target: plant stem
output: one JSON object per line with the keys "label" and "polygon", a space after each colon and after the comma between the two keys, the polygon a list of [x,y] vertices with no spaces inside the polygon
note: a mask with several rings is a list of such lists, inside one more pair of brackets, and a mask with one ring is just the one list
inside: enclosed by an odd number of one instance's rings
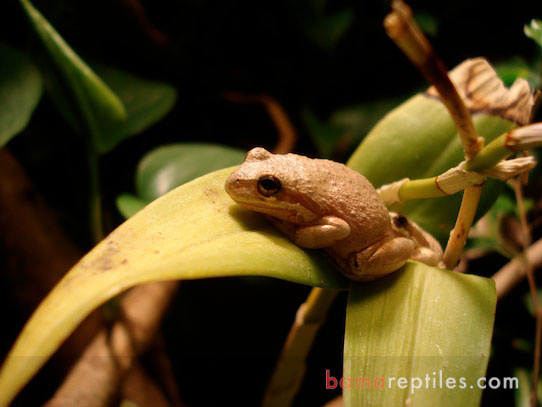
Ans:
{"label": "plant stem", "polygon": [[538,407],[538,398],[537,394],[538,390],[538,384],[540,372],[540,362],[542,342],[542,309],[535,309],[536,321],[535,346],[534,362],[533,371],[533,389],[531,397],[531,403],[532,407]]}
{"label": "plant stem", "polygon": [[[476,155],[483,146],[483,139],[479,137],[475,128],[470,114],[449,77],[443,65],[436,55],[427,39],[412,17],[412,10],[401,0],[393,0],[392,5],[393,11],[386,18],[384,23],[388,36],[396,43],[430,83],[437,89],[442,101],[448,110],[457,129],[463,146],[465,158],[470,159]],[[470,228],[480,199],[481,186],[473,186],[465,189],[458,217],[449,239],[444,256],[444,262],[449,269],[454,267],[464,246]]]}
{"label": "plant stem", "polygon": [[412,11],[408,5],[401,0],[392,0],[392,12],[386,17],[384,24],[387,34],[401,49],[427,80],[437,89],[442,101],[448,110],[458,130],[465,154],[466,159],[474,157],[483,144],[483,139],[478,136],[469,112],[448,76],[444,65],[436,55],[427,39],[412,17]]}
{"label": "plant stem", "polygon": [[542,304],[539,304],[537,288],[532,265],[528,260],[527,255],[527,250],[531,242],[531,235],[527,221],[523,198],[523,192],[520,178],[518,177],[513,181],[513,185],[519,214],[521,227],[523,234],[523,251],[520,258],[526,271],[536,320],[535,329],[535,347],[533,367],[533,388],[531,396],[531,407],[538,407],[537,398],[538,384],[540,372],[540,362],[542,342]]}
{"label": "plant stem", "polygon": [[262,405],[266,407],[283,407],[291,405],[300,386],[305,373],[305,361],[317,333],[325,319],[329,309],[337,295],[337,290],[315,287],[311,291],[305,303],[301,305],[297,312],[295,321],[291,328],[265,393]]}
{"label": "plant stem", "polygon": [[523,258],[519,255],[504,266],[492,276],[495,282],[498,300],[502,298],[515,286],[526,277],[527,271],[524,265],[524,261],[526,260],[531,268],[541,267],[542,263],[542,239],[532,244],[525,252],[525,258]]}
{"label": "plant stem", "polygon": [[451,270],[456,266],[467,238],[469,230],[472,225],[477,208],[480,200],[482,190],[482,186],[474,186],[465,189],[455,226],[451,232],[445,252],[443,256],[443,261],[446,268]]}
{"label": "plant stem", "polygon": [[465,163],[465,169],[469,171],[481,171],[490,168],[502,160],[511,155],[514,151],[506,146],[506,141],[508,133],[505,133],[495,139],[482,149],[481,149],[477,155]]}
{"label": "plant stem", "polygon": [[398,194],[398,198],[400,202],[415,199],[434,198],[446,196],[454,194],[469,187],[476,185],[482,185],[486,181],[486,176],[473,172],[468,172],[458,167],[455,167],[440,175],[429,178],[405,182],[399,189]]}
{"label": "plant stem", "polygon": [[421,179],[409,181],[402,186],[399,190],[398,197],[399,195],[400,202],[416,199],[421,199],[442,197],[449,195],[437,187],[437,182],[436,184],[437,177],[433,177],[429,178]]}
{"label": "plant stem", "polygon": [[297,140],[297,133],[286,111],[278,101],[269,95],[263,94],[254,95],[235,92],[227,92],[222,95],[226,100],[236,103],[260,103],[264,106],[278,133],[278,140],[273,149],[273,154],[283,154],[291,152],[293,149]]}

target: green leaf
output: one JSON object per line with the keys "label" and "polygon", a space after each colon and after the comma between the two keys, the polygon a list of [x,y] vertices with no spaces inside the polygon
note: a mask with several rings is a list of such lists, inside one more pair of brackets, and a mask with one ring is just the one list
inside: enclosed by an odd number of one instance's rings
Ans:
{"label": "green leaf", "polygon": [[121,100],[126,110],[126,120],[124,124],[122,132],[116,134],[120,137],[115,141],[115,144],[132,135],[140,133],[159,120],[163,117],[171,110],[175,103],[177,95],[175,89],[170,85],[163,82],[147,80],[118,69],[101,65],[92,65],[96,72],[110,88]]}
{"label": "green leaf", "polygon": [[331,158],[340,142],[340,140],[343,135],[343,130],[337,126],[329,125],[320,122],[313,112],[307,109],[302,111],[302,120],[319,152],[319,156],[323,158]]}
{"label": "green leaf", "polygon": [[201,143],[178,143],[159,147],[149,153],[140,161],[137,172],[136,181],[137,195],[144,200],[153,200],[178,186],[190,181],[196,178],[214,171],[240,164],[244,161],[246,151],[220,145]]}
{"label": "green leaf", "polygon": [[[433,177],[442,173],[455,166],[463,160],[463,152],[461,143],[454,125],[444,105],[439,101],[422,94],[418,94],[405,102],[391,112],[376,125],[349,160],[348,165],[363,174],[377,187],[405,178],[416,179]],[[450,231],[454,225],[461,199],[460,193],[449,197],[411,201],[395,209],[408,216],[442,242],[446,240]],[[479,135],[485,138],[486,143],[516,126],[513,122],[483,113],[478,113],[472,117]],[[485,184],[477,217],[483,215],[490,207],[497,197],[502,187],[502,183],[495,180],[490,180]]]}
{"label": "green leaf", "polygon": [[150,201],[145,201],[138,197],[131,194],[122,194],[117,197],[116,201],[116,205],[121,214],[127,219],[135,214],[145,207]]}
{"label": "green leaf", "polygon": [[302,118],[316,146],[318,147],[321,157],[331,157],[340,149],[349,151],[360,143],[373,126],[387,113],[399,104],[404,99],[396,98],[383,99],[339,109],[331,114],[327,123],[323,123],[318,119],[314,113],[306,109],[302,113]]}
{"label": "green leaf", "polygon": [[42,42],[52,63],[49,72],[55,77],[51,79],[53,84],[52,97],[77,130],[83,132],[91,138],[93,145],[97,152],[104,153],[111,150],[118,141],[126,115],[124,107],[121,101],[73,50],[69,46],[34,6],[27,0],[19,0],[23,7],[35,30]]}
{"label": "green leaf", "polygon": [[272,277],[309,285],[340,289],[348,287],[347,281],[338,273],[315,251],[304,251],[281,234],[259,214],[243,209],[233,202],[224,189],[225,178],[234,170],[230,168],[212,173],[181,186],[156,200],[130,218],[94,248],[74,266],[41,304],[27,323],[0,371],[0,406],[6,405],[47,360],[62,342],[91,311],[104,302],[134,285],[157,280],[188,279],[250,275]]}
{"label": "green leaf", "polygon": [[9,140],[25,128],[42,95],[43,87],[40,73],[30,59],[20,52],[4,44],[0,44],[0,59],[2,62],[0,65],[0,147],[4,146]]}
{"label": "green leaf", "polygon": [[534,19],[532,19],[530,24],[524,26],[524,32],[526,36],[534,40],[538,45],[542,47],[542,20]]}
{"label": "green leaf", "polygon": [[505,85],[506,86],[511,86],[517,78],[523,78],[527,80],[531,88],[540,88],[540,77],[534,68],[524,60],[518,57],[516,57],[503,62],[495,66],[495,69]]}
{"label": "green leaf", "polygon": [[[343,394],[346,406],[429,406],[450,407],[479,405],[482,391],[477,385],[477,378],[484,377],[489,356],[496,303],[495,283],[490,279],[432,268],[419,263],[409,262],[404,268],[383,279],[370,283],[352,285],[347,308],[343,377],[351,379],[351,388],[344,388],[349,382],[343,381]],[[448,388],[445,381],[452,378],[456,380],[456,389]],[[363,379],[358,380],[358,390],[355,378],[369,378],[369,385],[360,389]],[[408,383],[403,390],[398,383],[399,378],[405,378]],[[461,377],[465,380],[467,388],[459,388]],[[439,388],[441,373],[443,378],[443,385]],[[426,388],[427,376],[430,382]]]}

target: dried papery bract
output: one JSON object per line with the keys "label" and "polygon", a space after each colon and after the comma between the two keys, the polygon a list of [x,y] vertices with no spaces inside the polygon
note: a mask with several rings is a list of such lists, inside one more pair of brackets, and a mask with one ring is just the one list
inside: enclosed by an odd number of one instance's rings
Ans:
{"label": "dried papery bract", "polygon": [[[449,111],[459,134],[463,147],[466,160],[472,159],[483,148],[484,140],[478,135],[469,110],[496,113],[500,116],[524,124],[530,119],[533,98],[525,81],[518,81],[510,90],[506,89],[492,68],[483,60],[469,60],[456,69],[454,81],[456,86],[448,76],[442,64],[435,54],[426,38],[413,19],[410,7],[400,0],[393,0],[392,5],[393,12],[385,19],[385,27],[388,34],[433,86],[427,93],[439,96]],[[455,267],[473,221],[481,195],[481,186],[470,186],[465,191],[455,226],[450,235],[443,261],[447,268]]]}
{"label": "dried papery bract", "polygon": [[[526,80],[518,77],[511,87],[507,88],[487,60],[483,58],[473,58],[463,62],[450,71],[449,76],[456,88],[470,114],[485,113],[501,117],[522,126],[530,122],[535,102],[535,97]],[[432,86],[426,92],[429,96],[439,97],[436,87]]]}

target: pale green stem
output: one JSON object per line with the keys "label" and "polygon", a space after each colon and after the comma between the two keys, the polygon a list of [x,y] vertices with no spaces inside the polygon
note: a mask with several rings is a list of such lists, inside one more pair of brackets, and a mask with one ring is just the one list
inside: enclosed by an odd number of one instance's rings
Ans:
{"label": "pale green stem", "polygon": [[[465,171],[480,172],[490,169],[502,160],[507,158],[516,151],[506,146],[508,132],[495,139],[481,150],[475,157],[465,162],[463,167]],[[435,198],[450,195],[438,187],[438,179],[440,176],[417,180],[413,180],[406,182],[399,188],[398,195],[400,202],[416,199]]]}
{"label": "pale green stem", "polygon": [[422,179],[409,181],[404,184],[399,190],[399,196],[400,202],[417,199],[421,199],[442,197],[448,195],[438,188],[436,182],[437,177],[436,177]]}
{"label": "pale green stem", "polygon": [[495,139],[486,146],[474,157],[465,163],[465,169],[469,171],[482,171],[490,168],[497,164],[497,163],[511,155],[514,151],[507,147],[505,144],[508,132]]}

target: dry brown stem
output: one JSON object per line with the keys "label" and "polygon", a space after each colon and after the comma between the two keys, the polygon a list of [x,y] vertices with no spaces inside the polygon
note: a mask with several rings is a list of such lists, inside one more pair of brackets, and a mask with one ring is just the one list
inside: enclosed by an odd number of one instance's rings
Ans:
{"label": "dry brown stem", "polygon": [[[41,300],[80,257],[80,252],[70,241],[59,226],[57,221],[15,158],[5,148],[0,150],[0,228],[3,232],[0,239],[0,245],[2,252],[3,275],[8,278],[20,306],[29,315]],[[99,313],[95,312],[82,323],[59,350],[57,364],[63,368],[69,368],[85,349],[92,339],[100,330],[102,323]],[[90,377],[97,376],[108,377],[105,373],[94,369],[91,363],[87,366],[89,375],[80,384],[81,389],[73,389],[77,392],[87,387]],[[93,342],[99,342],[104,339],[103,328]],[[145,380],[145,372],[136,372],[141,380]],[[116,378],[109,377],[108,386],[111,387]],[[137,310],[140,306],[130,303]],[[129,311],[128,316],[138,311]],[[98,357],[93,362],[100,362]]]}
{"label": "dry brown stem", "polygon": [[401,49],[427,80],[437,89],[442,101],[449,111],[459,133],[466,159],[473,157],[480,149],[483,144],[483,139],[478,136],[471,119],[470,114],[454,85],[451,81],[443,64],[436,55],[427,39],[413,18],[412,11],[408,5],[401,0],[392,0],[392,12],[386,17],[384,24],[387,34]]}
{"label": "dry brown stem", "polygon": [[276,128],[279,136],[277,143],[273,149],[272,149],[275,154],[284,154],[292,151],[297,140],[297,133],[290,120],[287,113],[278,101],[270,96],[265,94],[259,95],[248,95],[236,92],[227,92],[222,95],[226,100],[237,103],[261,103],[265,108],[269,116]]}
{"label": "dry brown stem", "polygon": [[139,286],[129,291],[120,301],[120,310],[121,318],[115,321],[110,331],[103,330],[97,335],[76,364],[63,384],[47,404],[48,407],[58,407],[70,405],[83,405],[89,407],[104,407],[110,405],[111,401],[117,398],[120,385],[136,361],[139,355],[150,345],[158,329],[162,318],[178,285],[178,282],[157,282]]}
{"label": "dry brown stem", "polygon": [[122,399],[132,401],[138,406],[145,407],[149,406],[156,407],[168,407],[172,405],[164,396],[160,388],[156,383],[146,372],[142,365],[137,361],[134,366],[127,374],[122,385]]}
{"label": "dry brown stem", "polygon": [[520,219],[521,227],[523,234],[523,251],[520,257],[527,274],[536,321],[535,328],[535,349],[533,367],[533,382],[531,398],[531,403],[532,407],[538,407],[537,397],[540,369],[540,361],[542,342],[542,307],[538,300],[538,292],[534,275],[534,269],[526,257],[526,252],[531,241],[531,235],[527,220],[523,197],[521,178],[519,177],[512,181],[514,189]]}
{"label": "dry brown stem", "polygon": [[[436,89],[440,95],[442,101],[448,110],[457,129],[463,146],[465,158],[469,159],[475,156],[483,146],[483,138],[479,137],[472,121],[470,113],[448,75],[446,69],[433,50],[429,42],[413,18],[411,8],[401,0],[392,0],[392,12],[385,18],[384,25],[388,35],[402,50],[423,75]],[[481,187],[475,186],[465,189],[459,215],[447,245],[443,258],[444,265],[450,269],[454,268],[459,258],[474,216],[469,216],[475,212],[480,199]]]}
{"label": "dry brown stem", "polygon": [[[8,149],[2,148],[0,152],[0,231],[0,244],[2,277],[8,281],[10,289],[17,300],[17,307],[26,319],[39,303],[69,269],[77,262],[81,255],[79,251],[66,236],[52,213],[22,167]],[[101,319],[97,313],[92,313],[74,332],[61,347],[55,357],[55,364],[60,370],[69,368],[84,349],[92,337],[101,327]],[[4,335],[12,334],[6,326]]]}
{"label": "dry brown stem", "polygon": [[140,0],[120,0],[130,11],[145,34],[153,41],[156,46],[163,48],[169,44],[169,38],[166,33],[159,29],[150,22],[145,12],[145,10]]}
{"label": "dry brown stem", "polygon": [[[524,260],[519,256],[512,260],[499,270],[491,277],[495,280],[498,300],[507,295],[509,291],[522,281],[527,275],[527,271],[525,267]],[[542,267],[542,239],[532,244],[525,252],[526,261],[534,268]]]}

